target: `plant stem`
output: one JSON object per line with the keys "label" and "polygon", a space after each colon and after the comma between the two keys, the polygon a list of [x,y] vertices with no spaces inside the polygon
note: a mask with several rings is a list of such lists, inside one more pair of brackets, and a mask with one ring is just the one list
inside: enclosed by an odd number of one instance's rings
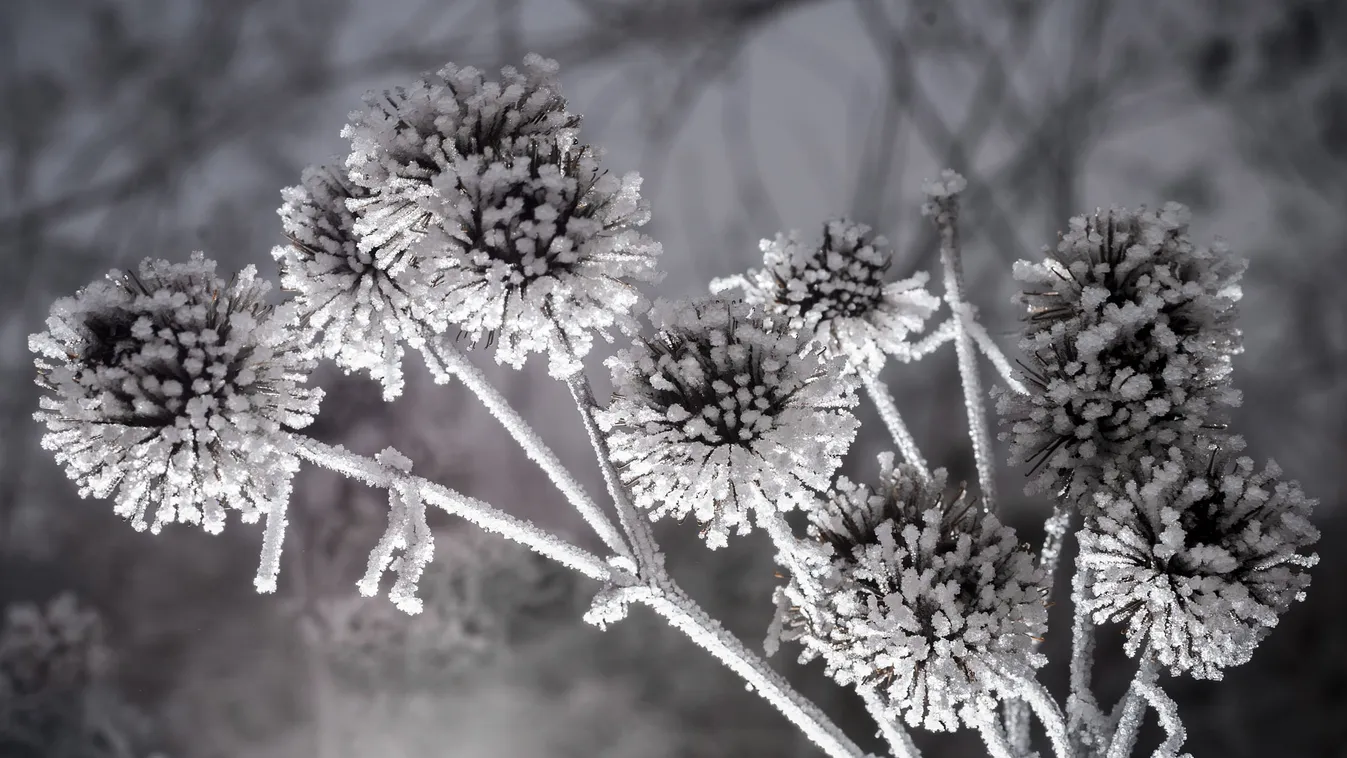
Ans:
{"label": "plant stem", "polygon": [[600,467],[609,493],[618,512],[620,523],[634,549],[636,561],[643,578],[661,585],[669,581],[663,567],[663,557],[643,516],[636,509],[611,459],[611,451],[594,415],[597,405],[587,378],[580,374],[570,377],[567,382]]}
{"label": "plant stem", "polygon": [[423,500],[482,528],[518,542],[546,557],[589,577],[603,581],[611,576],[610,566],[598,557],[528,522],[505,513],[482,501],[472,498],[420,477],[385,466],[374,460],[347,450],[298,435],[292,435],[296,453],[306,460],[333,471],[362,481],[371,486],[386,489],[399,485],[418,492]]}
{"label": "plant stem", "polygon": [[538,465],[597,534],[607,547],[619,555],[631,558],[631,551],[615,525],[522,417],[513,409],[502,395],[460,351],[444,342],[441,336],[428,335],[424,352],[433,373],[447,381],[449,377],[457,378],[478,397],[484,406],[516,441],[528,457]]}
{"label": "plant stem", "polygon": [[643,601],[694,642],[709,652],[742,678],[747,685],[775,707],[803,732],[815,744],[832,758],[862,758],[866,755],[814,704],[791,687],[784,678],[717,622],[705,614],[691,599],[675,588],[672,592],[650,592]]}
{"label": "plant stem", "polygon": [[[958,189],[953,189],[931,197],[934,219],[940,234],[940,252],[944,273],[945,298],[959,326],[954,339],[963,389],[970,434],[982,497],[988,508],[994,512],[996,507],[996,495],[991,441],[983,401],[983,390],[978,371],[976,349],[971,335],[974,313],[964,298],[964,280],[958,229]],[[948,172],[962,185],[963,178]]]}
{"label": "plant stem", "polygon": [[1115,709],[1114,714],[1112,735],[1107,748],[1106,758],[1128,758],[1133,750],[1144,715],[1146,704],[1144,693],[1145,688],[1154,681],[1157,673],[1157,663],[1148,650],[1142,652],[1142,658],[1132,682],[1123,698]]}
{"label": "plant stem", "polygon": [[[868,712],[879,727],[881,733],[890,747],[890,751],[894,758],[920,758],[921,754],[905,728],[895,720],[887,717],[876,693],[870,689],[862,689],[861,694]],[[1004,758],[1013,758],[1008,755]]]}
{"label": "plant stem", "polygon": [[887,387],[878,379],[877,375],[863,367],[857,367],[863,386],[875,405],[881,418],[890,432],[906,462],[916,468],[923,480],[930,481],[931,477],[927,464],[920,452],[913,437],[905,424]]}

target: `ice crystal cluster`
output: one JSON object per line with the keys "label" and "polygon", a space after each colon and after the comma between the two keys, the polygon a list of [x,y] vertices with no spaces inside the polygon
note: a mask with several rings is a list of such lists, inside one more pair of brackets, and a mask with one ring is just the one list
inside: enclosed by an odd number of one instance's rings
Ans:
{"label": "ice crystal cluster", "polygon": [[[556,63],[530,55],[523,73],[506,66],[500,82],[486,81],[478,69],[450,66],[410,87],[370,97],[343,133],[353,142],[347,165],[350,181],[362,190],[345,204],[353,213],[357,252],[386,273],[411,302],[410,318],[434,334],[454,325],[473,341],[495,340],[497,360],[519,368],[531,352],[547,353],[552,374],[561,377],[577,372],[597,333],[608,339],[614,329],[630,334],[637,330],[635,315],[646,303],[632,283],[658,279],[654,265],[661,247],[638,230],[649,218],[637,174],[615,177],[600,167],[601,151],[578,143],[578,118],[568,112],[555,79]],[[313,282],[318,302],[329,287]]]}
{"label": "ice crystal cluster", "polygon": [[841,477],[826,503],[810,512],[809,536],[821,544],[826,557],[804,575],[795,575],[785,593],[790,601],[783,637],[803,643],[803,660],[822,657],[829,675],[842,684],[873,689],[893,713],[915,727],[946,731],[974,721],[994,706],[997,690],[1014,691],[1014,680],[1027,676],[1045,660],[1031,648],[1034,638],[1042,634],[1046,624],[1044,576],[1014,534],[965,490],[949,490],[945,470],[937,470],[929,480],[909,464],[894,465],[891,453],[880,456],[881,482],[875,489]]}
{"label": "ice crystal cluster", "polygon": [[1029,491],[1055,493],[1074,483],[1082,493],[1113,463],[1163,451],[1169,446],[1222,426],[1221,410],[1239,403],[1239,394],[1230,384],[1231,356],[1241,350],[1240,332],[1233,326],[1244,265],[1221,241],[1207,248],[1189,239],[1187,208],[1171,202],[1158,210],[1116,209],[1090,217],[1076,216],[1058,244],[1041,262],[1017,262],[1013,273],[1024,289],[1020,299],[1031,313],[1022,346],[1030,394],[1000,393],[999,409],[1009,422],[1007,433],[1012,457],[1035,464]]}
{"label": "ice crystal cluster", "polygon": [[270,286],[250,267],[228,282],[216,275],[215,264],[196,253],[187,263],[146,260],[136,273],[115,272],[54,304],[47,331],[30,338],[44,393],[37,418],[48,427],[42,441],[87,495],[116,498],[116,510],[141,530],[148,525],[154,531],[171,522],[195,523],[214,533],[223,529],[227,509],[237,510],[248,521],[269,514],[269,528],[280,528],[296,460],[287,448],[284,433],[310,424],[322,393],[303,384],[314,364],[291,325],[289,309],[272,307],[263,300]]}
{"label": "ice crystal cluster", "polygon": [[467,675],[502,654],[521,638],[521,631],[533,615],[547,615],[569,604],[570,586],[552,565],[517,545],[472,527],[436,534],[440,559],[429,564],[420,582],[423,610],[411,616],[382,599],[349,595],[319,600],[313,622],[306,627],[307,636],[346,682],[364,689],[420,689],[440,686]]}
{"label": "ice crystal cluster", "polygon": [[609,360],[615,389],[612,404],[599,416],[624,482],[630,486],[638,506],[649,511],[652,517],[696,518],[710,547],[724,546],[731,531],[744,534],[751,530],[751,515],[758,507],[781,512],[810,505],[815,493],[825,490],[856,432],[854,384],[843,374],[839,359],[826,359],[821,350],[783,320],[766,318],[762,310],[732,299],[661,302],[653,316],[658,333]]}
{"label": "ice crystal cluster", "polygon": [[1320,536],[1308,520],[1314,504],[1294,481],[1283,481],[1275,462],[1256,472],[1250,457],[1233,458],[1221,451],[1186,453],[1174,449],[1167,459],[1143,459],[1138,477],[1122,486],[1097,492],[1081,533],[1081,563],[1093,576],[1084,609],[1098,621],[1125,622],[1129,655],[1147,649],[1175,673],[1188,673],[1198,678],[1221,679],[1223,669],[1246,662],[1292,601],[1303,599],[1309,580],[1307,570],[1318,558],[1306,552]]}
{"label": "ice crystal cluster", "polygon": [[[885,281],[893,260],[885,237],[872,235],[870,227],[841,218],[825,223],[822,242],[807,245],[796,231],[761,242],[764,268],[750,271],[742,278],[745,300],[788,318],[792,328],[813,331],[831,354],[847,357],[850,365],[875,371],[882,367],[886,352],[905,360],[910,349],[903,338],[920,330],[940,302],[923,288],[928,278],[924,271],[899,281]],[[727,288],[731,282],[713,283],[713,288]]]}

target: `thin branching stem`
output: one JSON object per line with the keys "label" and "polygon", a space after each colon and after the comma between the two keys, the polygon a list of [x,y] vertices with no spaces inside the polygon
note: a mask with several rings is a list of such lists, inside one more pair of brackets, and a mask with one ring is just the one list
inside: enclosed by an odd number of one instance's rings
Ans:
{"label": "thin branching stem", "polygon": [[486,503],[425,479],[382,464],[375,460],[336,446],[296,434],[293,438],[295,452],[304,459],[340,474],[362,481],[371,486],[386,489],[400,487],[416,491],[423,501],[464,519],[487,531],[499,534],[520,543],[542,555],[591,578],[602,581],[610,578],[610,567],[599,557],[535,526],[531,523],[508,514]]}
{"label": "thin branching stem", "polygon": [[537,464],[583,518],[595,531],[608,548],[623,557],[631,558],[631,551],[615,524],[589,496],[582,486],[537,434],[481,372],[458,350],[438,336],[429,336],[427,340],[427,362],[438,381],[447,381],[451,377],[456,378],[480,399],[483,405],[523,449],[528,458]]}
{"label": "thin branching stem", "polygon": [[716,621],[710,617],[685,595],[678,590],[675,594],[652,592],[642,600],[670,623],[740,676],[748,686],[775,707],[831,758],[864,758],[865,753],[853,742],[812,702],[792,688],[783,677]]}
{"label": "thin branching stem", "polygon": [[[861,690],[861,694],[866,706],[867,710],[879,728],[881,734],[889,746],[892,758],[920,758],[921,753],[912,740],[910,735],[900,722],[887,716],[877,694],[874,690],[866,688]],[[1009,755],[1005,758],[1014,758]]]}
{"label": "thin branching stem", "polygon": [[975,345],[971,333],[970,324],[974,322],[975,314],[964,298],[964,280],[958,226],[958,191],[951,191],[946,194],[932,197],[934,220],[940,234],[940,252],[944,274],[945,298],[959,326],[954,338],[969,425],[969,430],[982,497],[988,508],[994,511],[996,506],[996,496],[991,438],[987,423],[983,398],[983,389],[978,370]]}
{"label": "thin branching stem", "polygon": [[881,382],[876,374],[863,367],[858,367],[858,372],[863,386],[875,405],[880,415],[906,462],[916,468],[923,480],[930,481],[931,477],[927,464],[920,452],[915,441],[900,414],[894,400],[885,384]]}
{"label": "thin branching stem", "polygon": [[1145,695],[1146,688],[1154,683],[1158,670],[1158,665],[1153,655],[1148,651],[1143,651],[1137,671],[1125,695],[1115,708],[1112,720],[1113,726],[1105,758],[1128,758],[1132,753],[1145,713],[1147,702]]}

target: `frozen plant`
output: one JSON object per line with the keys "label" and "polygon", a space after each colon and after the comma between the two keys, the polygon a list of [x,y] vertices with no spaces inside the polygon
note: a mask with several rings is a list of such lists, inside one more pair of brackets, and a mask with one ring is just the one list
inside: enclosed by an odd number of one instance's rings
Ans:
{"label": "frozen plant", "polygon": [[[1015,264],[1025,318],[1023,371],[1014,371],[965,297],[958,215],[966,180],[950,169],[926,184],[923,211],[939,233],[941,296],[928,292],[926,272],[899,277],[884,239],[843,218],[826,223],[819,241],[793,231],[762,242],[763,268],[713,283],[713,297],[648,304],[640,285],[657,280],[658,245],[638,230],[648,218],[637,175],[608,175],[559,91],[556,63],[531,56],[492,82],[479,70],[449,66],[406,89],[369,95],[344,132],[353,145],[343,169],[312,169],[284,193],[281,279],[293,297],[273,308],[252,269],[226,283],[200,255],[183,264],[147,261],[138,275],[117,274],[55,304],[47,332],[33,336],[48,445],[86,495],[109,496],[139,526],[184,520],[219,531],[229,510],[268,519],[258,588],[274,590],[291,472],[303,460],[388,492],[388,527],[373,545],[359,592],[374,596],[391,570],[390,600],[409,614],[438,614],[437,570],[468,578],[488,562],[459,543],[435,544],[426,509],[443,509],[601,583],[586,619],[601,627],[621,621],[633,603],[646,606],[711,653],[834,758],[861,758],[863,751],[814,704],[696,604],[669,574],[649,521],[692,516],[711,548],[757,527],[772,539],[783,574],[764,652],[790,644],[860,696],[895,757],[919,755],[908,729],[975,729],[994,758],[1036,757],[1029,719],[1039,719],[1054,758],[1129,757],[1148,708],[1166,732],[1156,757],[1178,757],[1186,732],[1160,675],[1213,677],[1246,659],[1308,585],[1317,533],[1308,520],[1313,503],[1272,464],[1257,473],[1222,414],[1240,398],[1231,381],[1242,263],[1223,242],[1203,246],[1190,239],[1187,210],[1175,204],[1077,217],[1042,260]],[[413,474],[412,461],[391,447],[371,457],[304,436],[319,397],[303,383],[316,358],[369,374],[395,396],[405,347],[419,349],[437,382],[462,381],[551,480],[605,546],[593,553],[498,508]],[[495,360],[518,368],[531,353],[546,353],[551,374],[567,384],[607,487],[596,501],[456,345],[454,331],[495,346]],[[953,343],[978,482],[955,485],[923,456],[880,372],[888,358],[913,362]],[[999,520],[988,400],[995,396],[1012,458],[1030,467],[1029,491],[1052,500],[1041,547],[1027,546]],[[1072,523],[1081,549],[1068,586],[1073,609],[1070,690],[1053,694],[1040,681],[1042,641]],[[874,487],[836,475],[858,427],[857,388],[870,398],[900,457],[884,454]],[[1120,624],[1138,672],[1123,699],[1107,709],[1092,690],[1091,663],[1099,624]],[[616,392],[607,405],[596,400],[585,365],[594,337],[633,336],[636,342],[608,362]],[[364,634],[357,614],[328,614]],[[985,391],[981,355],[1000,386]],[[926,329],[943,303],[950,313]]]}

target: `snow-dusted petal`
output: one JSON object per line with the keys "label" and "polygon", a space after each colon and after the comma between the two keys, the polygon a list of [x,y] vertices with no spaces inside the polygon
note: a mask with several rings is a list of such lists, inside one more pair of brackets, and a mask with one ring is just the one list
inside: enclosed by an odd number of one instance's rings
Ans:
{"label": "snow-dusted petal", "polygon": [[756,507],[784,511],[807,505],[826,487],[855,435],[857,422],[850,410],[856,402],[854,378],[846,376],[840,359],[824,359],[818,346],[780,321],[765,322],[761,311],[736,300],[707,299],[659,303],[653,315],[658,334],[609,360],[616,394],[609,408],[598,415],[625,483],[631,486],[638,507],[650,510],[652,518],[694,516],[703,526],[703,534],[712,548],[724,545],[731,530],[744,535],[751,527],[749,516]]}
{"label": "snow-dusted petal", "polygon": [[[53,305],[47,331],[29,337],[44,394],[36,418],[48,427],[42,441],[86,496],[115,497],[117,511],[140,529],[176,522],[200,524],[210,533],[222,530],[228,508],[238,511],[247,522],[268,516],[268,563],[276,557],[292,473],[299,467],[283,433],[312,423],[322,392],[303,385],[314,364],[288,308],[275,309],[263,302],[269,287],[250,266],[228,282],[216,275],[214,263],[195,253],[187,263],[145,260],[136,274],[116,272]],[[273,567],[265,565],[258,581],[264,585]]]}
{"label": "snow-dusted petal", "polygon": [[795,328],[811,330],[831,354],[846,356],[850,364],[876,371],[883,365],[885,352],[906,359],[913,351],[905,340],[909,334],[921,331],[926,320],[939,307],[939,300],[923,288],[928,278],[924,271],[900,281],[884,282],[893,258],[885,237],[872,235],[869,226],[838,218],[825,223],[822,242],[805,244],[797,231],[761,241],[764,269],[750,271],[741,280],[747,303],[763,305],[772,312],[787,316]]}
{"label": "snow-dusted petal", "polygon": [[1221,451],[1184,453],[1175,448],[1166,459],[1143,459],[1136,479],[1096,492],[1080,533],[1081,563],[1094,579],[1082,604],[1097,622],[1125,622],[1129,655],[1148,649],[1175,673],[1187,672],[1197,678],[1220,679],[1224,668],[1244,663],[1294,600],[1302,599],[1310,581],[1307,570],[1318,558],[1306,552],[1320,536],[1308,520],[1315,501],[1306,498],[1296,481],[1283,481],[1275,462],[1256,473],[1251,458],[1235,458]]}
{"label": "snow-dusted petal", "polygon": [[949,492],[943,468],[927,480],[908,464],[894,466],[892,454],[881,455],[881,485],[876,491],[842,477],[825,505],[810,513],[809,537],[821,545],[824,558],[814,563],[807,576],[793,575],[785,593],[790,603],[784,619],[783,637],[803,643],[802,661],[822,656],[828,674],[840,683],[874,690],[890,716],[930,730],[955,730],[962,722],[971,725],[992,707],[998,691],[1015,687],[1008,680],[1028,675],[1045,660],[1032,649],[1032,637],[1042,634],[1046,624],[1044,576],[1014,534],[965,491]]}
{"label": "snow-dusted petal", "polygon": [[1057,492],[1075,483],[1075,495],[1086,491],[1111,466],[1122,466],[1222,426],[1224,410],[1238,404],[1241,396],[1230,384],[1231,356],[1241,351],[1240,333],[1234,326],[1240,279],[1246,264],[1220,242],[1205,248],[1188,239],[1188,209],[1171,202],[1159,210],[1114,209],[1106,214],[1072,218],[1069,230],[1041,262],[1018,261],[1014,274],[1025,288],[1017,299],[1029,309],[1025,336],[1020,346],[1026,357],[1026,394],[999,392],[998,406],[1013,459],[1034,464],[1029,490]]}
{"label": "snow-dusted petal", "polygon": [[369,198],[369,190],[351,182],[338,168],[316,167],[305,170],[300,185],[282,190],[284,204],[279,210],[290,244],[273,248],[273,255],[280,264],[283,288],[294,292],[300,327],[315,340],[322,357],[333,360],[345,370],[367,372],[382,385],[387,400],[399,395],[403,384],[402,361],[405,343],[418,344],[426,328],[435,326],[424,321],[423,307],[433,295],[398,255],[382,255],[358,245],[355,230],[356,216],[347,206]]}

